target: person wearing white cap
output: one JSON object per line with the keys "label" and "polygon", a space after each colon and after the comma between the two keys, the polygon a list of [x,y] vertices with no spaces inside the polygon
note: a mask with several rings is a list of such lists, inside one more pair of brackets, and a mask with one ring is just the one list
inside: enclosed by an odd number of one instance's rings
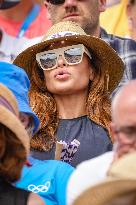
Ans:
{"label": "person wearing white cap", "polygon": [[136,158],[136,152],[132,152],[134,153],[127,154],[117,161],[113,163],[108,173],[108,176],[100,183],[96,184],[96,185],[89,188],[77,198],[73,204],[74,205],[136,205],[136,162],[135,164]]}

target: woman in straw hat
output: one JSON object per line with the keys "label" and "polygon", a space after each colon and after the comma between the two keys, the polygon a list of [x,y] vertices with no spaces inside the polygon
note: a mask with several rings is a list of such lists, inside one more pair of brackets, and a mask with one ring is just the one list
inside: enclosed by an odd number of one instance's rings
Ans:
{"label": "woman in straw hat", "polygon": [[23,166],[26,162],[28,153],[29,153],[29,137],[26,132],[23,126],[18,119],[19,115],[18,109],[17,107],[17,103],[14,96],[12,94],[4,85],[0,84],[0,204],[3,205],[13,205],[17,204],[22,205],[35,205],[39,204],[43,205],[44,204],[41,198],[35,194],[29,192],[12,186],[11,183],[15,182],[20,178],[21,172]]}
{"label": "woman in straw hat", "polygon": [[110,116],[110,105],[109,94],[111,94],[118,84],[122,76],[123,70],[123,63],[114,50],[103,41],[98,38],[92,37],[86,34],[80,26],[73,22],[66,21],[68,22],[61,22],[51,27],[42,42],[33,46],[28,48],[17,57],[14,62],[17,65],[25,69],[29,76],[31,82],[30,95],[30,102],[33,109],[36,113],[41,121],[41,127],[39,131],[34,137],[31,142],[31,146],[34,150],[33,155],[38,158],[43,159],[50,159],[54,158],[55,152],[55,145],[56,141],[61,141],[57,158],[70,163],[74,166],[87,159],[94,157],[112,149],[112,141],[109,128]]}

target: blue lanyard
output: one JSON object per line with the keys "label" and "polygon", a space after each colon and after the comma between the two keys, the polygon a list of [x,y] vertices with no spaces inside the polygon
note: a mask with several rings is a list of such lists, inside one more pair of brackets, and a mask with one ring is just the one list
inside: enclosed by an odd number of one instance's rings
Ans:
{"label": "blue lanyard", "polygon": [[35,4],[30,12],[25,19],[22,25],[18,34],[17,33],[17,38],[19,38],[23,36],[24,36],[24,35],[26,31],[29,27],[31,23],[32,23],[39,13],[40,9],[40,5],[39,4]]}

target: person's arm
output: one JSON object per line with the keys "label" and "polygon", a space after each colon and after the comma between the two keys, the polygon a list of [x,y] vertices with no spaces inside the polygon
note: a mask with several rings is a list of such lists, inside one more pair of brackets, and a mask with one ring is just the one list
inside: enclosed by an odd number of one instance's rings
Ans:
{"label": "person's arm", "polygon": [[31,193],[29,196],[28,200],[27,205],[45,205],[45,204],[41,197],[38,195],[34,193]]}

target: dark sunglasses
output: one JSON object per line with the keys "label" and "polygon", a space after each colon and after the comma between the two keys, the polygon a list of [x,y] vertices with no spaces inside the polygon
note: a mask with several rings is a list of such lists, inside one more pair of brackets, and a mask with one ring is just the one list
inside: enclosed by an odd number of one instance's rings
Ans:
{"label": "dark sunglasses", "polygon": [[11,0],[1,0],[0,3],[0,9],[2,10],[11,8],[15,6],[19,3],[20,3],[21,0],[13,0],[15,1]]}
{"label": "dark sunglasses", "polygon": [[47,2],[48,2],[55,5],[63,4],[65,1],[66,0],[47,0]]}

